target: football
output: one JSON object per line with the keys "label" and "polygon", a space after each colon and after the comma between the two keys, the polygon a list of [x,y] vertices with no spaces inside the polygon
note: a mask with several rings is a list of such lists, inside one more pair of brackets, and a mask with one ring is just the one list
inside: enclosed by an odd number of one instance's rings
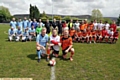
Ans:
{"label": "football", "polygon": [[50,67],[51,66],[54,66],[56,63],[55,58],[52,58],[49,62]]}

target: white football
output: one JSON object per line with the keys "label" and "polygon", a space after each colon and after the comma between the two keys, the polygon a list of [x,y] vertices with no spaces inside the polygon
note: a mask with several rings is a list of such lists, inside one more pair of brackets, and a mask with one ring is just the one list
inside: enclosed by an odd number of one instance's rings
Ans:
{"label": "white football", "polygon": [[52,58],[49,62],[50,66],[54,66],[56,63],[55,58]]}

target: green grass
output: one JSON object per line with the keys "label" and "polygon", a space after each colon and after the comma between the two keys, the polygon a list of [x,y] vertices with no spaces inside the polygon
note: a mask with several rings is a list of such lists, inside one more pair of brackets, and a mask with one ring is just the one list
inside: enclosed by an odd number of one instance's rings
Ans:
{"label": "green grass", "polygon": [[[115,44],[108,44],[102,43],[92,44],[74,43],[75,53],[73,62],[69,61],[64,61],[57,58],[57,63],[55,67],[56,80],[119,80],[120,78],[120,40]],[[47,64],[49,63],[44,59],[43,58],[39,64],[37,61],[36,48],[35,41],[31,42],[8,42],[7,39],[8,34],[4,34],[4,31],[8,31],[9,26],[4,24],[0,24],[0,77],[3,78],[32,78],[35,80],[50,80],[50,75],[51,69]],[[69,53],[67,57],[69,57],[70,54]]]}

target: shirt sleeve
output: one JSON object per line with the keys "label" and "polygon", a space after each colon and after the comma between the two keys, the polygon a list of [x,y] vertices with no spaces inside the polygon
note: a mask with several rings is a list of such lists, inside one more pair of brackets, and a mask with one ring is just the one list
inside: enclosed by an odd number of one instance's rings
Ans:
{"label": "shirt sleeve", "polygon": [[36,42],[39,43],[39,40],[40,36],[38,35],[37,34]]}
{"label": "shirt sleeve", "polygon": [[10,26],[12,27],[12,22],[10,22]]}

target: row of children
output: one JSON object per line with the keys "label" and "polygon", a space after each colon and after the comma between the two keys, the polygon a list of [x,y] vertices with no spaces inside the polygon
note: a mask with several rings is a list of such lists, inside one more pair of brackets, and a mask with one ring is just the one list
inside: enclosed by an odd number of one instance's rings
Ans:
{"label": "row of children", "polygon": [[73,26],[69,31],[69,33],[72,38],[74,42],[78,42],[85,43],[83,42],[90,43],[95,42],[93,43],[100,42],[104,42],[104,40],[107,44],[108,42],[112,43],[116,43],[117,39],[118,41],[119,34],[118,30],[114,32],[113,29],[114,28],[108,28],[110,29],[106,30],[106,26],[102,27],[102,30],[98,29],[96,30],[88,28],[85,30],[81,30],[79,29],[75,30]]}

